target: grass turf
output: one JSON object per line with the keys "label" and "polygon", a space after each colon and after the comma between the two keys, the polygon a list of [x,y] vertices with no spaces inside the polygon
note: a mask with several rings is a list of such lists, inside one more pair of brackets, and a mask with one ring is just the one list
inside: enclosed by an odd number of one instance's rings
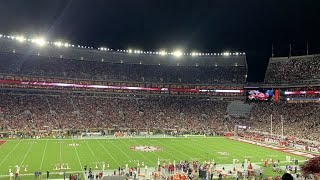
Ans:
{"label": "grass turf", "polygon": [[[102,161],[111,166],[107,169],[116,169],[120,166],[124,167],[126,163],[131,167],[137,167],[137,161],[142,162],[149,167],[155,167],[157,164],[157,159],[160,158],[161,162],[165,161],[170,162],[182,160],[197,160],[201,162],[207,159],[211,160],[213,159],[219,164],[232,164],[232,159],[239,159],[241,163],[245,158],[249,158],[253,163],[261,163],[261,159],[272,158],[276,160],[285,161],[285,153],[253,145],[235,141],[222,137],[193,138],[144,138],[122,139],[86,139],[82,140],[62,139],[44,139],[36,140],[32,139],[16,140],[9,140],[0,146],[0,179],[8,179],[8,170],[11,169],[15,172],[17,164],[20,168],[20,174],[29,174],[29,176],[22,176],[22,179],[33,179],[33,173],[39,170],[43,172],[43,177],[47,170],[57,173],[61,171],[54,169],[56,165],[61,163],[68,164],[71,169],[65,171],[68,172],[82,172],[84,165],[91,167],[95,170],[96,163],[98,162],[99,170],[102,169]],[[131,146],[156,146],[161,148],[161,151],[149,152],[142,152],[131,150]],[[277,174],[272,172],[270,168],[264,168],[265,174],[272,176]],[[49,178],[61,178],[63,176],[51,174]],[[289,155],[303,161],[304,158],[297,156]],[[27,172],[23,171],[25,166],[27,166]],[[72,146],[72,144],[78,144],[78,146]]]}

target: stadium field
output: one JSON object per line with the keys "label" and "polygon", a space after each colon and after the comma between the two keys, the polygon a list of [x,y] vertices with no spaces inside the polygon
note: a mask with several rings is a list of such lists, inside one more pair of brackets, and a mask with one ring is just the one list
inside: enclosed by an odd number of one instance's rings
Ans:
{"label": "stadium field", "polygon": [[[262,164],[261,159],[271,158],[285,162],[287,154],[277,151],[232,140],[222,137],[203,137],[201,138],[190,137],[186,138],[142,138],[118,139],[38,139],[8,140],[0,144],[0,179],[8,179],[9,169],[16,172],[16,166],[20,166],[21,179],[34,179],[33,175],[35,171],[42,171],[44,178],[46,170],[50,171],[50,177],[59,178],[63,177],[58,173],[64,171],[72,173],[78,172],[83,174],[83,167],[86,165],[94,170],[101,170],[104,162],[106,166],[105,170],[115,170],[120,166],[125,167],[125,163],[130,167],[135,167],[143,162],[147,167],[155,167],[159,158],[161,162],[170,162],[184,160],[197,160],[201,162],[208,160],[212,161],[214,159],[217,164],[232,164],[234,159],[239,159],[239,163],[248,158],[254,163]],[[303,161],[303,157],[289,155]],[[65,170],[59,170],[61,164],[64,165]]]}

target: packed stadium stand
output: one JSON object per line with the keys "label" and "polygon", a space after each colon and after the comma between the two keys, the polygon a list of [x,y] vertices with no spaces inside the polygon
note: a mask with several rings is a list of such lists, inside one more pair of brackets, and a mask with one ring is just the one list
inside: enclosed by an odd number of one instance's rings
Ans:
{"label": "packed stadium stand", "polygon": [[265,79],[265,83],[275,84],[288,83],[286,84],[303,83],[318,82],[319,84],[320,78],[320,55],[310,55],[308,56],[303,56],[283,57],[271,58],[266,72]]}
{"label": "packed stadium stand", "polygon": [[255,130],[261,132],[271,132],[271,119],[272,117],[273,134],[281,136],[282,134],[282,126],[281,121],[283,121],[284,135],[289,136],[316,141],[320,141],[319,129],[320,125],[320,117],[319,119],[320,111],[320,107],[318,103],[281,103],[277,104],[261,103],[259,104],[255,104],[251,112],[250,117],[248,121],[251,127],[254,127]]}
{"label": "packed stadium stand", "polygon": [[113,97],[101,95],[86,95],[63,93],[40,93],[29,94],[3,93],[0,95],[1,99],[0,106],[0,128],[5,131],[14,129],[19,131],[30,130],[37,130],[41,129],[50,130],[65,129],[82,130],[93,128],[101,129],[108,128],[143,130],[147,128],[161,132],[164,130],[170,130],[178,128],[181,132],[190,133],[215,133],[223,130],[223,116],[227,106],[227,102],[221,101],[210,101],[206,99],[183,97],[152,97],[148,98],[144,97]]}
{"label": "packed stadium stand", "polygon": [[175,83],[188,83],[201,84],[224,83],[244,83],[246,79],[247,68],[245,55],[217,56],[196,56],[186,55],[178,58],[171,55],[164,56],[153,54],[138,54],[113,51],[102,51],[90,49],[72,48],[61,48],[53,46],[45,48],[27,44],[22,44],[15,41],[2,38],[0,41],[0,62],[2,65],[0,69],[0,73],[8,74],[53,77],[115,81],[148,82]]}
{"label": "packed stadium stand", "polygon": [[246,102],[240,101],[234,101],[230,103],[227,108],[227,111],[230,116],[243,117],[248,117],[253,106],[253,105],[245,103]]}
{"label": "packed stadium stand", "polygon": [[[6,38],[0,38],[0,100],[0,127],[2,131],[19,131],[40,130],[75,129],[82,131],[89,128],[94,129],[132,130],[149,129],[158,132],[178,130],[178,133],[205,134],[222,134],[233,131],[235,125],[243,125],[250,126],[252,130],[267,132],[271,131],[269,120],[272,113],[274,121],[273,134],[281,134],[280,129],[281,116],[285,121],[285,134],[311,140],[319,140],[319,104],[311,103],[298,104],[294,103],[287,103],[285,99],[280,99],[279,103],[272,98],[265,102],[247,104],[245,100],[245,87],[247,70],[246,55],[207,55],[201,56],[183,55],[179,57],[149,53],[138,53],[123,51],[104,51],[92,49],[74,47],[62,48],[50,44],[46,47],[41,47],[28,43],[22,43]],[[303,83],[310,80],[315,81],[319,78],[319,55],[271,59],[266,73],[265,82],[270,83],[267,87],[272,89],[278,87],[277,83]],[[281,90],[306,90],[307,85],[298,87],[288,86]],[[308,90],[317,91],[319,87],[308,87]],[[283,98],[295,96],[287,96],[282,94]]]}

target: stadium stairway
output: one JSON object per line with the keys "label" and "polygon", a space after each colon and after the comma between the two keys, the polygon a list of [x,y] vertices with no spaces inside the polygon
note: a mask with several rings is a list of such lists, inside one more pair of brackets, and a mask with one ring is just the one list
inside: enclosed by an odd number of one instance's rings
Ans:
{"label": "stadium stairway", "polygon": [[249,116],[250,112],[253,107],[253,105],[247,104],[245,102],[239,101],[233,101],[231,102],[230,102],[227,108],[227,111],[230,116],[237,117],[243,117],[245,118]]}

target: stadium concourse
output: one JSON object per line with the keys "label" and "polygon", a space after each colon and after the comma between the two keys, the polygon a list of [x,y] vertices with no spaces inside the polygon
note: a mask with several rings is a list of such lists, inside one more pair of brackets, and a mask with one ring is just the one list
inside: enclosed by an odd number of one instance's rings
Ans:
{"label": "stadium concourse", "polygon": [[[240,112],[233,114],[228,114],[232,101],[239,101],[243,104],[247,103],[247,88],[253,88],[246,82],[247,74],[246,54],[227,53],[199,55],[178,53],[180,56],[160,53],[137,53],[131,51],[108,51],[73,47],[63,48],[50,43],[45,47],[40,47],[28,42],[20,43],[11,38],[0,38],[0,134],[2,138],[61,137],[79,136],[84,133],[113,134],[117,136],[134,136],[142,133],[151,134],[165,134],[175,136],[190,134],[211,136],[218,135],[232,136],[240,134],[242,138],[258,139],[262,141],[273,139],[275,144],[284,146],[301,145],[313,149],[304,149],[319,152],[320,133],[319,128],[320,124],[319,89],[318,81],[320,76],[319,55],[271,59],[266,73],[265,84],[261,84],[258,88],[271,89],[283,94],[271,98],[267,93],[257,99],[265,102],[250,102],[251,106],[246,106],[250,114],[243,115],[241,108],[234,110]],[[305,101],[287,101],[296,97],[310,99]],[[300,92],[291,94],[285,92]],[[289,143],[279,143],[285,141]]]}

